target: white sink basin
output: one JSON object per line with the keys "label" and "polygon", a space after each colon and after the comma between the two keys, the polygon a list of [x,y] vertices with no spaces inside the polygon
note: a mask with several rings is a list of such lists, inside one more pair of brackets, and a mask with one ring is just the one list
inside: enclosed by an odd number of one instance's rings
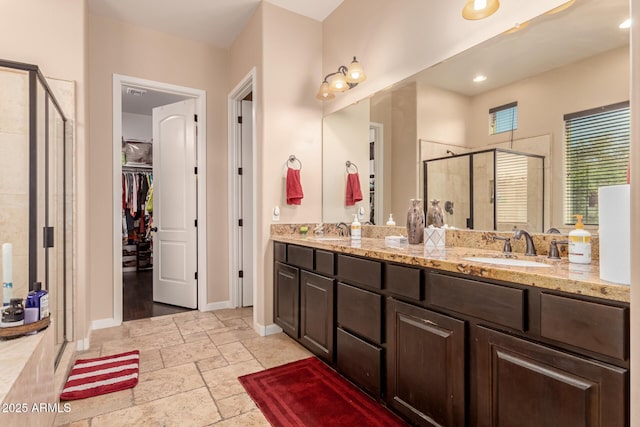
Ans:
{"label": "white sink basin", "polygon": [[496,258],[478,257],[468,257],[462,259],[469,261],[485,263],[497,265],[511,266],[524,267],[551,267],[550,265],[543,263],[535,261],[526,260],[518,259]]}

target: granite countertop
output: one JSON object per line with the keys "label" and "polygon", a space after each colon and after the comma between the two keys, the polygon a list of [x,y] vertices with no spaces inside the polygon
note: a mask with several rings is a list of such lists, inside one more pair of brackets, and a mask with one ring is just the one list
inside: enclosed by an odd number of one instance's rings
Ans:
{"label": "granite countertop", "polygon": [[[275,233],[270,237],[275,241],[295,244],[387,261],[459,273],[481,278],[493,279],[525,285],[628,303],[630,302],[630,287],[601,280],[597,260],[588,265],[570,264],[566,258],[558,261],[550,260],[545,256],[527,257],[520,253],[504,254],[498,251],[464,247],[447,247],[443,249],[429,249],[423,244],[399,246],[386,246],[384,238],[371,238],[363,237],[360,242],[329,235],[321,236],[303,236],[299,234],[283,234]],[[469,257],[509,258],[541,262],[551,267],[527,267],[500,265],[464,260]]]}

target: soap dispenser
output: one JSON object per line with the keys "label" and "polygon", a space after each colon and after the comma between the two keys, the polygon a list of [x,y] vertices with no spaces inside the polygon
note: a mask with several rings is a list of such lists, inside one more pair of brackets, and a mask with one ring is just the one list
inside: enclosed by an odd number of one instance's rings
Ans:
{"label": "soap dispenser", "polygon": [[386,223],[387,226],[396,226],[396,223],[394,219],[393,218],[392,213],[390,213],[388,221]]}
{"label": "soap dispenser", "polygon": [[361,238],[361,224],[358,220],[358,214],[353,214],[354,218],[352,223],[351,226],[351,239],[354,240],[360,240]]}
{"label": "soap dispenser", "polygon": [[591,233],[585,230],[584,229],[584,225],[582,221],[582,215],[576,215],[577,221],[575,225],[575,229],[569,233],[569,263],[586,264],[591,264]]}

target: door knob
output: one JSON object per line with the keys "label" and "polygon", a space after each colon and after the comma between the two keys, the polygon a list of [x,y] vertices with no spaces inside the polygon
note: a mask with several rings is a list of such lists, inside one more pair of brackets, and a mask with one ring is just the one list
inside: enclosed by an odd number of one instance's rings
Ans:
{"label": "door knob", "polygon": [[157,227],[151,227],[151,229],[149,229],[153,232],[157,232],[158,231]]}

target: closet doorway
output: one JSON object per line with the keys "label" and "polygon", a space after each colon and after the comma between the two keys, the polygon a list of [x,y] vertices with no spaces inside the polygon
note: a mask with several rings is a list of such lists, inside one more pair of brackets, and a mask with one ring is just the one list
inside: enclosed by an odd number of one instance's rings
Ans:
{"label": "closet doorway", "polygon": [[[206,241],[201,233],[206,229],[205,219],[203,203],[197,204],[198,196],[205,193],[205,164],[196,160],[207,158],[204,151],[205,129],[198,127],[198,115],[206,118],[204,92],[194,89],[184,88],[122,76],[114,76],[114,215],[120,227],[114,229],[114,323],[187,311],[201,306],[200,298],[206,295],[201,290],[203,267],[199,270],[201,256],[206,256],[198,242]],[[115,188],[117,171],[119,185]],[[116,147],[116,135],[121,136]]]}

